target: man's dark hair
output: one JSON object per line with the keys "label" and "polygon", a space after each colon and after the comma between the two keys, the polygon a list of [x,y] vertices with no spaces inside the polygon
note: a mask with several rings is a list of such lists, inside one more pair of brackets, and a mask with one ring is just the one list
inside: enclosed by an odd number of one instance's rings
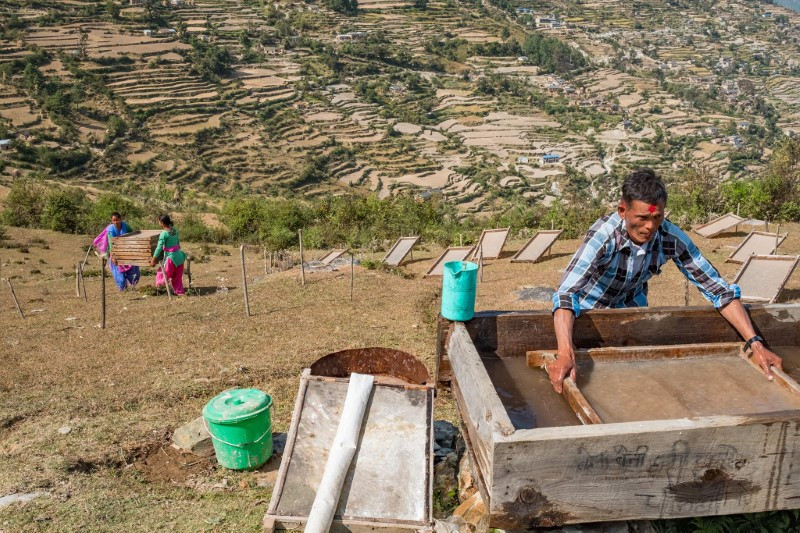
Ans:
{"label": "man's dark hair", "polygon": [[123,218],[121,214],[117,211],[114,211],[111,215],[112,219],[114,217],[121,219]]}
{"label": "man's dark hair", "polygon": [[655,171],[649,168],[642,168],[634,171],[625,178],[622,187],[622,199],[628,206],[635,200],[641,201],[651,204],[662,204],[666,205],[668,195],[666,188],[662,180],[656,175]]}

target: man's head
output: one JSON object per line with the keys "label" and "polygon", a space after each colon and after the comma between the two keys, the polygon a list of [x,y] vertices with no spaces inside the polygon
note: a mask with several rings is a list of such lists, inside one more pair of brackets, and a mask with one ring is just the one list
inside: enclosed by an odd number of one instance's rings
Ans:
{"label": "man's head", "polygon": [[655,235],[664,218],[664,211],[667,200],[667,189],[652,169],[644,168],[632,172],[625,180],[622,187],[622,197],[618,210],[619,216],[625,220],[628,234],[633,242],[640,245],[650,241]]}

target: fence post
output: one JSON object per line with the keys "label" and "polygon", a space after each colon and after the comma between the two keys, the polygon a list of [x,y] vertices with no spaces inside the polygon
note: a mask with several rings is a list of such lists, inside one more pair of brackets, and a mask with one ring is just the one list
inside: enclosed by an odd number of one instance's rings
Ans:
{"label": "fence post", "polygon": [[244,293],[244,298],[246,314],[247,318],[251,316],[249,303],[248,288],[247,284],[246,271],[244,251],[244,243],[240,247],[240,252],[242,275],[242,282]]}
{"label": "fence post", "polygon": [[102,313],[101,328],[104,329],[106,328],[106,291],[105,272],[106,260],[104,256],[101,261],[101,305]]}
{"label": "fence post", "polygon": [[24,319],[24,315],[19,303],[12,284],[10,278],[6,278],[7,283],[14,303],[18,312],[19,316]]}
{"label": "fence post", "polygon": [[354,280],[354,256],[355,255],[351,254],[351,267],[350,288],[350,300],[351,304],[353,302]]}
{"label": "fence post", "polygon": [[300,256],[301,278],[301,283],[303,287],[305,284],[304,261],[303,252],[302,229],[298,230],[299,238]]}

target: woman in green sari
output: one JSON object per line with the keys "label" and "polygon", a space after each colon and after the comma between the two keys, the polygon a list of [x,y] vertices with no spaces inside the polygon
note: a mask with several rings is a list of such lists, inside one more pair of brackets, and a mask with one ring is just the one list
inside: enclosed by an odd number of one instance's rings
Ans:
{"label": "woman in green sari", "polygon": [[159,217],[159,222],[163,230],[159,237],[158,243],[150,262],[151,266],[155,266],[158,259],[164,253],[164,267],[157,272],[156,279],[156,287],[165,284],[169,281],[176,295],[180,295],[184,294],[184,290],[182,280],[186,255],[180,248],[179,235],[172,222],[169,215],[164,214]]}

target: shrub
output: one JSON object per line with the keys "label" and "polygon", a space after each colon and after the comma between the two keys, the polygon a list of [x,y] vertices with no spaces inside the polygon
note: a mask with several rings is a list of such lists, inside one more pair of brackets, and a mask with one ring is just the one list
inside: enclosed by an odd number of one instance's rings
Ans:
{"label": "shrub", "polygon": [[75,188],[68,189],[53,189],[46,194],[42,213],[41,226],[54,231],[69,233],[75,233],[82,230],[87,206],[87,199],[85,194],[82,190]]}
{"label": "shrub", "polygon": [[144,210],[132,201],[116,193],[102,195],[94,202],[88,208],[83,227],[83,231],[90,234],[99,233],[106,226],[110,223],[112,213],[116,211],[120,212],[130,227],[135,230],[150,226],[152,224],[145,224],[144,217]]}
{"label": "shrub", "polygon": [[181,240],[189,242],[204,242],[212,240],[212,231],[202,220],[199,215],[193,213],[185,214],[180,222],[180,232]]}
{"label": "shrub", "polygon": [[6,206],[2,213],[3,222],[11,226],[26,227],[37,227],[40,222],[43,209],[41,198],[45,195],[45,191],[42,186],[29,181],[17,181],[13,184],[5,202]]}

